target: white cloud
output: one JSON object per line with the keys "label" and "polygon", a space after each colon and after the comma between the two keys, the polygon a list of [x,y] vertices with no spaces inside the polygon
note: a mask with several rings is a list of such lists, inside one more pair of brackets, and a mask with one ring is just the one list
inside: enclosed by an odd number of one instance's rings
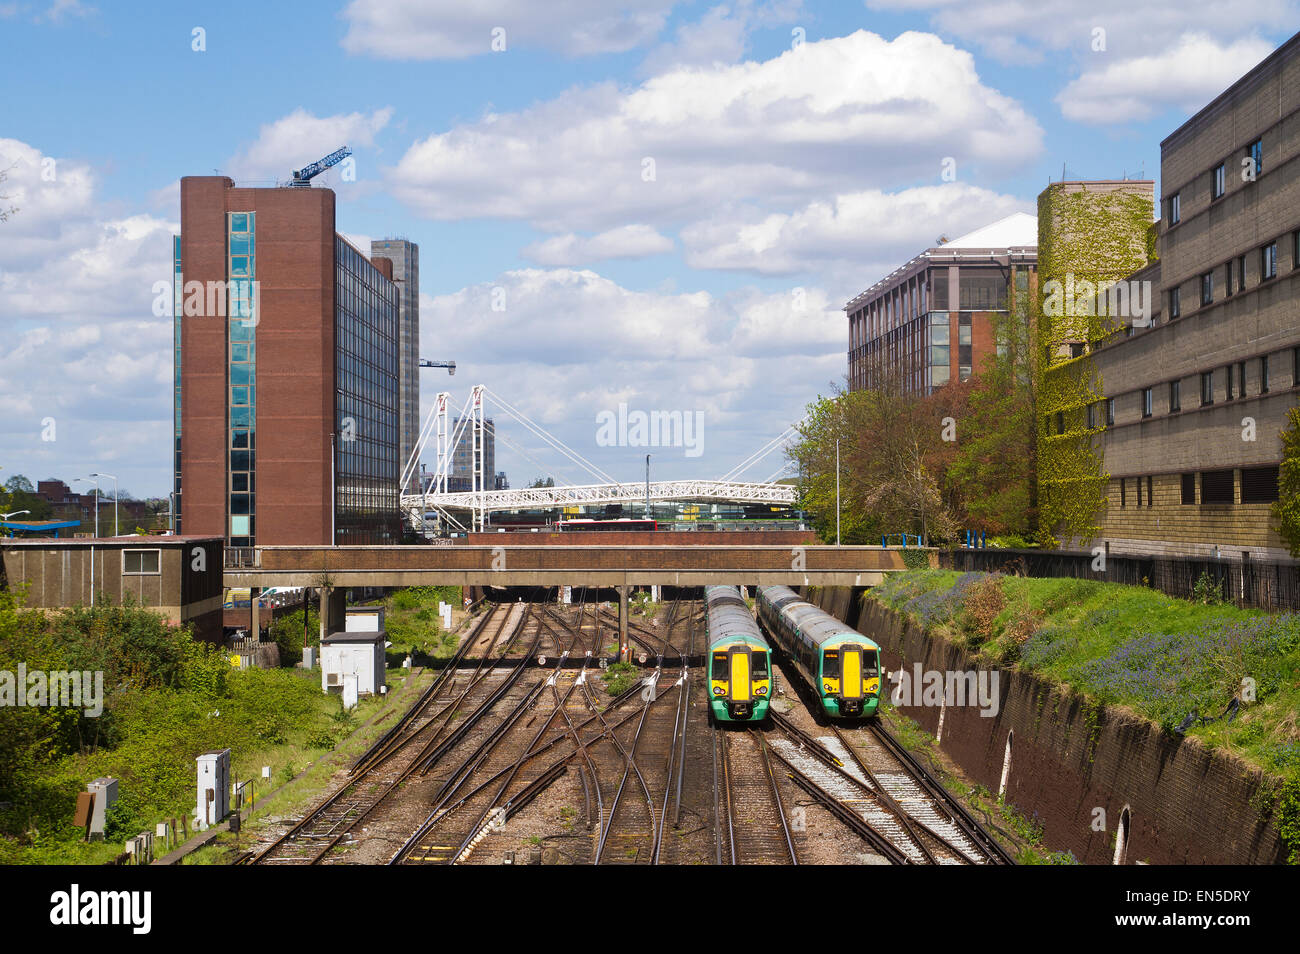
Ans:
{"label": "white cloud", "polygon": [[[119,474],[122,485],[141,493],[165,493],[170,453],[171,318],[153,316],[154,282],[171,280],[171,238],[178,224],[145,214],[123,216],[106,211],[96,195],[96,174],[86,162],[59,157],[51,168],[37,148],[13,139],[0,140],[0,168],[10,168],[9,179],[0,188],[20,210],[0,227],[0,313],[10,342],[0,377],[0,457],[8,474],[25,473],[34,480],[53,475],[68,478],[100,467]],[[45,419],[54,418],[56,441],[42,440]]]}
{"label": "white cloud", "polygon": [[756,0],[736,0],[729,5],[722,4],[709,8],[698,20],[680,24],[674,32],[674,38],[650,51],[641,66],[642,75],[651,76],[679,66],[708,66],[738,62],[748,48],[750,37],[755,29],[794,22],[804,12],[802,0],[771,0],[767,3]]}
{"label": "white cloud", "polygon": [[967,184],[956,182],[942,185],[911,188],[894,193],[871,190],[843,194],[826,201],[817,200],[792,213],[720,214],[682,230],[687,264],[697,268],[736,269],[769,275],[782,275],[814,270],[828,279],[827,270],[843,272],[859,285],[876,280],[864,266],[879,262],[900,262],[933,245],[940,234],[957,236],[1018,211],[1034,212],[1032,203]]}
{"label": "white cloud", "polygon": [[[1078,53],[1085,70],[1094,69],[1114,57],[1129,58],[1168,48],[1187,32],[1209,29],[1223,42],[1260,31],[1286,29],[1282,25],[1295,22],[1300,5],[1294,0],[1142,0],[1094,0],[1083,5],[1075,0],[865,0],[869,9],[931,13],[931,22],[943,32],[971,42],[1007,63],[1042,62],[1048,50]],[[1094,30],[1104,30],[1105,51],[1094,51]]]}
{"label": "white cloud", "polygon": [[[286,180],[292,172],[346,144],[355,150],[372,146],[376,135],[387,125],[393,114],[392,108],[382,108],[368,114],[357,112],[318,117],[300,108],[276,121],[261,126],[257,140],[228,161],[225,173],[236,179],[247,180]],[[366,177],[367,170],[360,166],[362,161],[354,155],[350,161],[357,164],[357,179]],[[339,166],[324,176],[337,175]]]}
{"label": "white cloud", "polygon": [[1186,34],[1174,46],[1155,54],[1114,61],[1100,69],[1087,72],[1067,85],[1057,97],[1064,117],[1097,125],[1146,119],[1161,107],[1176,107],[1192,112],[1206,104],[1272,52],[1274,45],[1261,39],[1244,38],[1225,45],[1204,34]]}
{"label": "white cloud", "polygon": [[[421,326],[425,345],[457,358],[454,401],[458,406],[470,386],[481,382],[603,469],[622,479],[636,479],[647,451],[653,453],[656,477],[718,477],[801,416],[807,403],[844,373],[846,328],[843,312],[818,289],[809,289],[800,301],[786,292],[771,294],[749,289],[721,298],[704,293],[645,292],[627,289],[589,270],[521,269],[451,294],[421,298]],[[681,448],[598,447],[596,443],[596,415],[622,402],[634,409],[700,411],[705,415],[704,456],[689,459]],[[489,395],[486,407],[501,432],[559,473],[579,482],[590,477],[531,439]],[[538,474],[538,467],[500,442],[497,451],[498,469],[508,470],[515,486]],[[780,464],[776,454],[749,475],[761,480]],[[492,311],[493,288],[504,289],[504,311]]]}
{"label": "white cloud", "polygon": [[353,0],[341,14],[349,26],[341,44],[347,52],[393,59],[461,59],[491,53],[494,29],[503,29],[507,56],[510,50],[540,47],[575,56],[623,52],[651,42],[660,32],[676,0],[551,0],[542,4],[533,0],[479,0],[470,4],[453,0]]}
{"label": "white cloud", "polygon": [[699,208],[758,198],[776,208],[870,185],[880,187],[931,177],[944,155],[995,170],[1021,167],[1042,151],[1042,130],[1020,105],[980,82],[971,56],[928,34],[906,33],[891,41],[861,30],[849,36],[806,44],[767,61],[725,66],[674,69],[627,91],[609,83],[569,91],[552,100],[515,113],[494,114],[414,143],[387,177],[392,194],[428,217],[450,220],[481,217],[528,220],[546,231],[598,230],[629,221],[658,225],[695,219]]}
{"label": "white cloud", "polygon": [[546,239],[526,247],[523,254],[531,260],[542,265],[579,265],[607,259],[622,258],[637,258],[670,252],[674,249],[673,241],[647,225],[634,224],[619,227],[587,237],[571,233]]}

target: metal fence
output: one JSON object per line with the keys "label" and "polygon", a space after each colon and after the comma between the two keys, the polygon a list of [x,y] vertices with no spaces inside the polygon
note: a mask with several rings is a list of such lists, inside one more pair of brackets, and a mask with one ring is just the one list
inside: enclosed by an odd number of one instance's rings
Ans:
{"label": "metal fence", "polygon": [[1151,587],[1174,597],[1193,599],[1198,581],[1207,576],[1212,592],[1216,589],[1223,599],[1242,607],[1251,607],[1274,611],[1300,611],[1300,566],[1244,559],[1208,558],[1167,556],[1106,556],[1103,571],[1094,570],[1094,554],[1081,552],[998,549],[960,549],[940,552],[940,566],[963,571],[994,571],[1032,577],[1063,577],[1089,579]]}

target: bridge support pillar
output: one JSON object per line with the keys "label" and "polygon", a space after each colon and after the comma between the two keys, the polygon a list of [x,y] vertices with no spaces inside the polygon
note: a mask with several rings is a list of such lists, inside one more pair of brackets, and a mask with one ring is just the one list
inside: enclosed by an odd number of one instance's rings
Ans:
{"label": "bridge support pillar", "polygon": [[320,637],[322,641],[331,632],[342,629],[345,624],[346,592],[345,588],[321,587],[320,592],[319,614],[320,620]]}
{"label": "bridge support pillar", "polygon": [[619,597],[619,662],[630,662],[631,656],[628,638],[628,603],[629,587],[622,585],[618,587]]}
{"label": "bridge support pillar", "polygon": [[250,590],[250,636],[255,640],[260,640],[260,616],[259,599],[261,588],[253,586]]}

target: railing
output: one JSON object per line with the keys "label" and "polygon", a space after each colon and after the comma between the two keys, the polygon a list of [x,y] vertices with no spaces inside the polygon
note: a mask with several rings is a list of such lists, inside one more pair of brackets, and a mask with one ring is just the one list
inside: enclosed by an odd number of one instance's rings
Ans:
{"label": "railing", "polygon": [[1093,569],[1096,558],[1092,553],[1001,549],[959,549],[940,553],[940,566],[966,571],[997,571],[1033,577],[1066,577],[1098,580],[1151,587],[1176,598],[1193,599],[1198,581],[1205,577],[1224,599],[1239,606],[1276,611],[1300,611],[1300,565],[1240,559],[1163,556],[1106,556],[1103,570]]}
{"label": "railing", "polygon": [[224,551],[224,566],[229,569],[256,568],[261,567],[261,556],[260,549],[253,547],[226,547]]}

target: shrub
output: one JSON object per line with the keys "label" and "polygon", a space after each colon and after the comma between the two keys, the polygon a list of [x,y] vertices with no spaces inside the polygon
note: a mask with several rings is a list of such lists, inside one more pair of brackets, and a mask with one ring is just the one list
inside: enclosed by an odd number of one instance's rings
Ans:
{"label": "shrub", "polygon": [[990,640],[995,634],[995,621],[1006,605],[1006,599],[1002,589],[1002,577],[998,574],[991,574],[983,579],[975,582],[966,589],[963,604],[965,612],[964,629],[980,641]]}

